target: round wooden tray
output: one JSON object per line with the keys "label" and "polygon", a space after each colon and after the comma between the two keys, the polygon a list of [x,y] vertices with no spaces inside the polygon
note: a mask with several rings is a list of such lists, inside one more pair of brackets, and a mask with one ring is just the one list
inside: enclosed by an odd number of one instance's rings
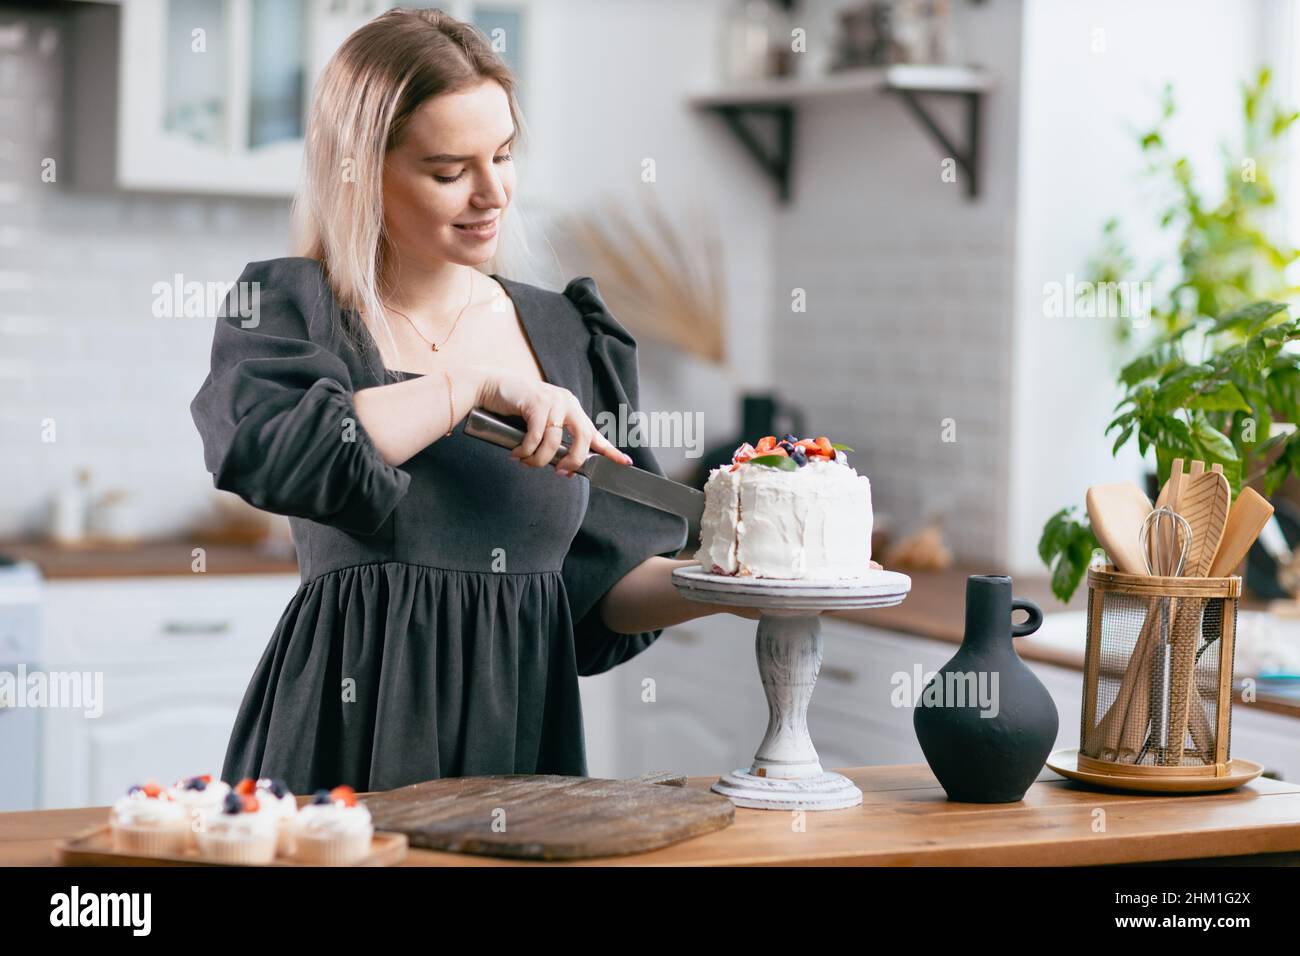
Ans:
{"label": "round wooden tray", "polygon": [[1226,791],[1242,785],[1259,776],[1264,768],[1259,763],[1235,757],[1228,763],[1228,773],[1224,776],[1190,775],[1135,776],[1102,773],[1078,768],[1078,747],[1055,751],[1047,758],[1047,767],[1068,778],[1095,786],[1134,792],[1161,793],[1194,793]]}

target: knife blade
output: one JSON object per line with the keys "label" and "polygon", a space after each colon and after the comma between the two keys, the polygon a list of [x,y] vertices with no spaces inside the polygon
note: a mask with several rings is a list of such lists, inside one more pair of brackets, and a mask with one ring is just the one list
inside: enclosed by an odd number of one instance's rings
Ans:
{"label": "knife blade", "polygon": [[[685,518],[689,524],[685,548],[691,549],[698,543],[705,496],[702,491],[634,466],[620,464],[600,454],[592,453],[576,473],[585,476],[592,485],[624,498]],[[521,443],[526,434],[525,430],[482,408],[475,407],[468,413],[464,427],[464,434],[512,450]],[[562,443],[550,463],[556,466],[568,453],[569,447]]]}

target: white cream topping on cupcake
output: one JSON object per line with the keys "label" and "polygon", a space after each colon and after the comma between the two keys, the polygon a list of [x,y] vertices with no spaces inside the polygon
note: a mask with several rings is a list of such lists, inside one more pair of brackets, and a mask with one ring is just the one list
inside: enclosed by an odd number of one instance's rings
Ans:
{"label": "white cream topping on cupcake", "polygon": [[219,806],[205,808],[201,813],[201,831],[210,836],[224,838],[274,837],[278,826],[277,817],[261,807],[260,803],[253,809],[248,809],[247,804],[240,794],[232,792],[227,794]]}
{"label": "white cream topping on cupcake", "polygon": [[256,780],[255,794],[262,809],[278,818],[291,818],[299,812],[295,796],[279,778],[260,778]]}
{"label": "white cream topping on cupcake", "polygon": [[355,797],[350,795],[346,798],[338,798],[329,791],[319,791],[313,802],[299,809],[295,819],[295,830],[303,836],[322,836],[338,833],[363,834],[373,829],[371,814],[365,806],[355,802]]}
{"label": "white cream topping on cupcake", "polygon": [[200,811],[209,807],[219,807],[230,788],[225,782],[211,779],[211,774],[179,779],[168,791],[173,800],[192,811]]}
{"label": "white cream topping on cupcake", "polygon": [[116,824],[128,826],[170,826],[185,822],[189,815],[188,809],[176,802],[162,790],[151,796],[142,786],[133,786],[128,793],[117,800],[112,807],[111,821]]}

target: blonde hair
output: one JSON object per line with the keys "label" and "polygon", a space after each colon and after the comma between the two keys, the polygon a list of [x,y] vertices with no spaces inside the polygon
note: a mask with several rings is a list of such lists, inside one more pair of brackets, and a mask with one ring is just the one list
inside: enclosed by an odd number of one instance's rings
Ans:
{"label": "blonde hair", "polygon": [[[516,101],[514,74],[477,28],[434,9],[392,8],[353,32],[331,57],[317,82],[307,127],[301,184],[292,206],[295,254],[319,260],[344,316],[344,338],[360,351],[365,332],[350,326],[348,312],[364,313],[384,332],[396,355],[396,344],[389,318],[381,300],[379,278],[388,243],[383,222],[383,171],[386,153],[399,143],[412,114],[430,97],[469,89],[491,79],[506,92],[517,135],[512,150],[517,159],[527,133]],[[505,215],[497,254],[480,270],[504,275],[525,266],[530,255],[521,211]]]}

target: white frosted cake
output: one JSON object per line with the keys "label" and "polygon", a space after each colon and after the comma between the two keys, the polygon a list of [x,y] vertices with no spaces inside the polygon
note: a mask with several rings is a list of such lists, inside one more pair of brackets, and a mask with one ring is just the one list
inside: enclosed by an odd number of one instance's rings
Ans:
{"label": "white frosted cake", "polygon": [[788,434],[780,439],[767,435],[755,447],[745,443],[734,452],[732,465],[712,469],[705,485],[705,508],[701,523],[700,550],[695,557],[704,570],[719,574],[788,579],[858,578],[870,569],[873,516],[870,481],[848,464],[844,446],[833,446],[825,436],[799,440]]}

